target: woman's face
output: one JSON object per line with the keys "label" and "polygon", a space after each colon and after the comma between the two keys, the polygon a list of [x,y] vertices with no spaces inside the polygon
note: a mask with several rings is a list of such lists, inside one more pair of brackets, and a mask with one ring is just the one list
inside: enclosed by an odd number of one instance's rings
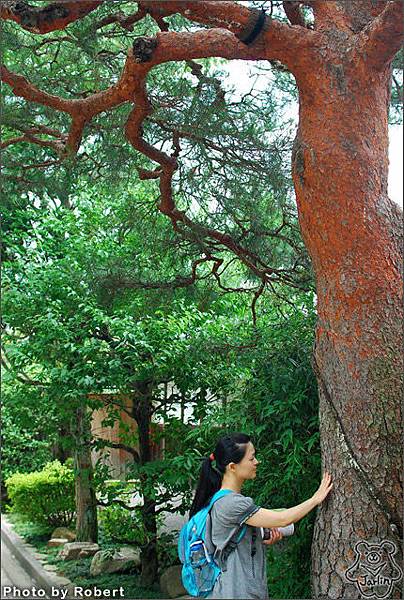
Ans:
{"label": "woman's face", "polygon": [[238,464],[230,463],[235,466],[234,472],[238,478],[245,480],[248,479],[254,479],[256,476],[257,466],[259,463],[255,456],[255,450],[254,445],[250,442],[248,442],[245,455],[243,459]]}

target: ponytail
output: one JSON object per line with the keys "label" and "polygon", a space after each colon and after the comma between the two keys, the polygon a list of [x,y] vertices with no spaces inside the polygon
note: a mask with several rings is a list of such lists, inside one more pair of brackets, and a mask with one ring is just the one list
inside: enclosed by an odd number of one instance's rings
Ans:
{"label": "ponytail", "polygon": [[202,463],[199,479],[194,498],[189,514],[190,518],[208,504],[213,495],[221,488],[223,476],[226,470],[226,466],[232,462],[237,464],[244,458],[248,442],[250,442],[250,437],[242,433],[236,433],[224,436],[218,440],[215,450],[209,457],[204,459]]}

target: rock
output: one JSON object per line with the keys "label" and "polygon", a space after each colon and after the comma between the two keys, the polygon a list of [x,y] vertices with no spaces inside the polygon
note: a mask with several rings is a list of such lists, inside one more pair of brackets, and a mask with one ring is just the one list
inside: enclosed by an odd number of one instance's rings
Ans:
{"label": "rock", "polygon": [[99,545],[91,542],[70,542],[65,544],[58,554],[58,559],[69,560],[73,560],[79,558],[84,558],[95,555],[100,549]]}
{"label": "rock", "polygon": [[133,569],[141,564],[140,555],[140,549],[129,547],[125,547],[117,551],[107,551],[109,550],[100,551],[93,557],[90,568],[90,575],[94,577],[104,573],[121,573]]}
{"label": "rock", "polygon": [[54,565],[46,564],[44,565],[43,566],[44,570],[45,570],[49,572],[55,572],[57,571],[57,567]]}
{"label": "rock", "polygon": [[47,555],[42,553],[36,552],[35,551],[34,556],[36,559],[41,561],[47,559]]}
{"label": "rock", "polygon": [[182,583],[181,577],[182,565],[174,565],[165,571],[160,578],[160,585],[161,591],[164,596],[168,598],[175,598],[186,595],[187,593]]}
{"label": "rock", "polygon": [[54,578],[54,580],[55,584],[59,587],[64,586],[71,586],[74,588],[75,583],[74,585],[68,578],[64,577],[62,577],[58,575],[58,576]]}
{"label": "rock", "polygon": [[66,539],[70,542],[71,542],[75,541],[76,537],[76,533],[72,531],[66,527],[57,527],[53,532],[51,538],[53,539],[57,538],[60,539]]}
{"label": "rock", "polygon": [[141,566],[141,552],[139,548],[132,546],[127,545],[119,548],[119,554],[134,561],[136,567]]}
{"label": "rock", "polygon": [[52,538],[47,542],[47,546],[50,547],[54,547],[61,546],[67,543],[68,543],[68,539],[64,538]]}

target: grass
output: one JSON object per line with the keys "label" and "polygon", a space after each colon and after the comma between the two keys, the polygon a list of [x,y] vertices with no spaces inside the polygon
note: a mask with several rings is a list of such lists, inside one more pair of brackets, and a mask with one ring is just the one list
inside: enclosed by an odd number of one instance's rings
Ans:
{"label": "grass", "polygon": [[[67,561],[57,558],[60,548],[48,548],[47,543],[54,528],[27,522],[19,515],[15,513],[7,513],[7,519],[12,524],[14,530],[27,542],[31,544],[40,552],[47,555],[46,563],[55,565],[58,569],[58,574],[67,577],[76,585],[85,588],[113,589],[122,586],[124,590],[124,597],[134,599],[159,599],[164,598],[157,583],[150,588],[145,588],[139,585],[139,571],[134,570],[124,574],[108,574],[91,577],[90,572],[91,558]],[[119,544],[103,544],[102,549],[119,547]]]}

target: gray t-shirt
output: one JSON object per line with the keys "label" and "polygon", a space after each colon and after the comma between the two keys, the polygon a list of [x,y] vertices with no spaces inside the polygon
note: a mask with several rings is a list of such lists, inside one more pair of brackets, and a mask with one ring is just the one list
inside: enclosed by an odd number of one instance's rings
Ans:
{"label": "gray t-shirt", "polygon": [[215,560],[222,570],[208,599],[247,599],[268,600],[266,569],[266,547],[263,543],[260,528],[248,526],[244,536],[226,558],[229,541],[233,538],[238,525],[245,523],[260,507],[256,506],[252,499],[236,492],[232,492],[216,501],[211,510],[211,518],[207,520],[207,535],[213,543]]}

